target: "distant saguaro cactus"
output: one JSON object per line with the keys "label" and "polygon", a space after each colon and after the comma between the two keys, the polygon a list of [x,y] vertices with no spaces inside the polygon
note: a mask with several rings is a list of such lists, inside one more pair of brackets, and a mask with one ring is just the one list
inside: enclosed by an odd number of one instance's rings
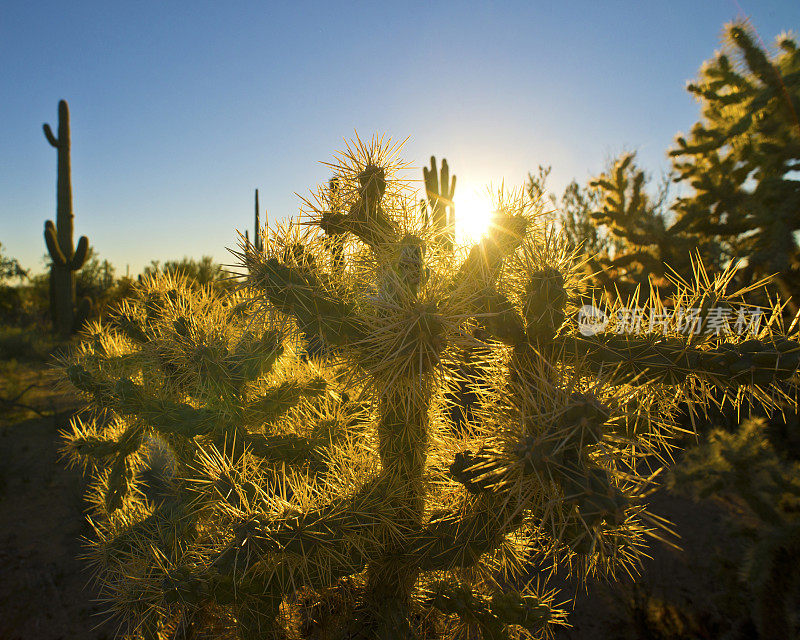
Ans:
{"label": "distant saguaro cactus", "polygon": [[48,141],[57,151],[57,216],[55,225],[50,219],[45,222],[44,237],[52,262],[50,279],[51,312],[56,330],[63,335],[70,335],[80,323],[81,318],[86,316],[91,306],[91,302],[88,298],[82,299],[76,318],[75,301],[75,272],[82,267],[87,257],[89,245],[87,236],[81,236],[75,249],[73,243],[73,218],[71,179],[69,111],[67,102],[61,99],[59,107],[58,137],[54,136],[49,124],[43,124],[44,133]]}
{"label": "distant saguaro cactus", "polygon": [[[255,202],[254,225],[254,235],[253,246],[257,251],[261,251],[263,248],[263,235],[260,222],[259,197],[258,189],[255,189]],[[249,235],[247,231],[245,231],[245,238],[249,243]]]}
{"label": "distant saguaro cactus", "polygon": [[423,175],[426,189],[426,193],[431,210],[431,219],[433,228],[440,234],[440,242],[445,249],[453,250],[455,242],[455,209],[453,200],[456,182],[455,174],[450,179],[449,167],[446,159],[442,159],[441,169],[438,175],[435,156],[431,156],[431,169],[423,167]]}

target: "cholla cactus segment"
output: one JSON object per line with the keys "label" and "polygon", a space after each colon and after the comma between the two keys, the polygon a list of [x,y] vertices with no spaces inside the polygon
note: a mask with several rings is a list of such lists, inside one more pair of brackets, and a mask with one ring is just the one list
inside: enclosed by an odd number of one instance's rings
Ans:
{"label": "cholla cactus segment", "polygon": [[464,621],[473,624],[479,628],[484,638],[495,640],[508,637],[507,624],[518,625],[530,633],[538,634],[552,621],[553,609],[550,598],[541,600],[533,596],[523,596],[516,592],[496,593],[491,598],[474,593],[468,588],[455,581],[441,581],[430,586],[427,604],[446,614],[456,615]]}
{"label": "cholla cactus segment", "polygon": [[[489,234],[471,249],[450,248],[425,221],[390,140],[355,141],[331,165],[335,180],[308,198],[304,217],[269,230],[260,252],[245,242],[237,252],[246,273],[242,291],[226,300],[204,290],[191,292],[177,281],[149,281],[109,326],[92,325],[66,373],[95,409],[93,418],[74,423],[67,449],[97,474],[92,496],[99,539],[95,561],[106,573],[112,598],[133,629],[191,627],[231,638],[318,634],[328,637],[437,638],[458,636],[466,628],[487,638],[545,636],[564,618],[548,591],[525,580],[532,566],[562,565],[583,577],[635,571],[649,532],[660,526],[645,502],[671,452],[678,401],[704,402],[703,390],[719,385],[736,401],[776,402],[794,379],[794,342],[782,334],[776,316],[748,336],[691,335],[663,327],[617,336],[619,301],[605,308],[612,317],[607,334],[582,336],[576,317],[586,295],[577,258],[518,193],[501,193]],[[732,303],[723,282],[699,280],[672,298],[673,310]],[[726,348],[744,360],[753,342],[760,341],[746,379],[732,380],[716,359]],[[470,390],[470,423],[455,431],[447,420],[466,393],[453,394],[454,387]],[[661,312],[669,306],[654,293],[649,309]]]}

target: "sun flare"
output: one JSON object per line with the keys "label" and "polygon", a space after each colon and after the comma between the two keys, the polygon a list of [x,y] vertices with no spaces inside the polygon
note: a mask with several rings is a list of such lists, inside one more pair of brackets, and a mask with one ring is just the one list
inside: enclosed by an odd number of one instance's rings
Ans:
{"label": "sun flare", "polygon": [[470,187],[462,188],[454,195],[454,201],[456,217],[456,240],[457,244],[464,246],[476,243],[488,231],[492,215],[493,207],[489,193],[486,188]]}

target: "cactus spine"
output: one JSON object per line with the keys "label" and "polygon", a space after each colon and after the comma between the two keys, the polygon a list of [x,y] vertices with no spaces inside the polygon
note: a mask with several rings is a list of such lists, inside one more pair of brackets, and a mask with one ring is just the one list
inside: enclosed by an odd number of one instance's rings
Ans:
{"label": "cactus spine", "polygon": [[[69,114],[68,103],[63,99],[59,103],[59,113],[58,136],[54,136],[49,124],[43,124],[44,133],[48,141],[57,151],[57,216],[55,225],[50,219],[45,222],[44,237],[52,262],[50,278],[51,308],[55,328],[63,336],[70,335],[76,328],[75,295],[75,272],[82,267],[87,257],[89,245],[86,236],[81,236],[75,249],[73,243],[73,223],[74,217],[72,205]],[[87,300],[81,300],[79,316],[88,312]]]}

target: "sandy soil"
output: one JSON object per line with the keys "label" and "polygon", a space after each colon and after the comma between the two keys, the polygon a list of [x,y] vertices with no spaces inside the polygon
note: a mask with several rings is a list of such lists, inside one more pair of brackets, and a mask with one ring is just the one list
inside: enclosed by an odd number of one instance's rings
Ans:
{"label": "sandy soil", "polygon": [[97,592],[88,582],[90,578],[80,557],[84,552],[80,538],[91,533],[85,518],[83,497],[85,484],[79,472],[67,470],[59,459],[60,431],[65,428],[74,407],[72,398],[53,391],[52,379],[44,368],[26,371],[25,385],[32,379],[43,384],[38,393],[25,394],[24,401],[45,413],[56,412],[46,417],[9,422],[10,410],[0,417],[0,638],[7,640],[95,639],[112,638],[114,629],[103,623],[102,606],[96,602]]}

